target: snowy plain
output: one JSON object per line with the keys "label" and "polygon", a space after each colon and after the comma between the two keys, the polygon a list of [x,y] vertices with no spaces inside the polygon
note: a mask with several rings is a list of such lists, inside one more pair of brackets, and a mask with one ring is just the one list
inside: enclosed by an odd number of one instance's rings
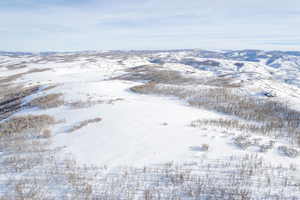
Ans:
{"label": "snowy plain", "polygon": [[[254,146],[243,150],[234,144],[234,138],[244,133],[235,129],[230,130],[219,127],[209,126],[199,128],[191,127],[190,123],[195,120],[231,119],[228,115],[205,109],[190,106],[186,101],[170,96],[142,94],[134,93],[130,88],[144,84],[144,81],[136,81],[115,79],[113,78],[129,73],[125,70],[140,66],[155,66],[151,61],[154,57],[163,61],[160,67],[182,73],[191,72],[191,77],[212,78],[217,76],[230,77],[234,83],[247,83],[239,90],[243,94],[257,98],[265,98],[263,93],[267,91],[277,93],[273,99],[279,102],[288,103],[294,110],[300,110],[299,102],[300,92],[300,74],[299,57],[288,56],[281,58],[271,64],[266,64],[266,59],[262,59],[258,62],[219,58],[200,58],[189,52],[176,53],[172,52],[130,55],[113,55],[100,56],[94,53],[85,53],[77,55],[75,59],[64,61],[62,54],[60,59],[48,60],[39,55],[14,57],[8,56],[1,56],[0,78],[37,69],[48,69],[42,72],[25,74],[13,83],[25,86],[43,85],[43,87],[54,86],[53,88],[31,96],[24,100],[29,102],[36,97],[54,93],[62,93],[65,104],[55,108],[45,109],[30,108],[20,111],[13,116],[46,114],[64,122],[51,127],[54,147],[63,147],[59,154],[71,156],[81,165],[106,166],[113,169],[121,166],[140,167],[171,162],[184,163],[202,160],[221,160],[232,156],[259,155],[267,162],[275,165],[300,167],[300,157],[293,158],[285,156],[279,153],[276,147],[286,145],[298,150],[299,148],[280,138],[274,138],[257,134],[250,137],[265,141],[276,140],[275,146],[269,152],[260,152]],[[96,118],[102,118],[99,122],[90,124],[71,132],[67,131],[73,126],[83,121]],[[72,108],[67,105],[76,102],[95,102],[86,107]],[[185,58],[192,58],[195,63],[201,63],[201,67],[179,61]],[[204,61],[212,60],[221,64],[214,66],[205,66]],[[25,64],[26,67],[10,70],[9,66]],[[209,147],[207,151],[201,151],[202,144]],[[243,67],[237,67],[236,62],[243,63]],[[199,87],[206,88],[205,84]]]}

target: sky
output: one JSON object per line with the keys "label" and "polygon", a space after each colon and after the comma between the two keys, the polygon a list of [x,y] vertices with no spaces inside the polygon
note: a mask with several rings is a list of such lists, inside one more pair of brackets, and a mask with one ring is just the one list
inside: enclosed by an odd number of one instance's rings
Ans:
{"label": "sky", "polygon": [[183,49],[195,48],[202,49],[254,49],[277,50],[300,50],[300,0],[294,0],[160,0],[0,0],[0,50],[9,51],[69,51],[92,50],[116,50]]}

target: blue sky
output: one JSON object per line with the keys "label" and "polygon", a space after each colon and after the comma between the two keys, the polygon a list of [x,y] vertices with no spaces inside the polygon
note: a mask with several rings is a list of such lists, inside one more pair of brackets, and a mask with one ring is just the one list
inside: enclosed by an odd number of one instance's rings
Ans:
{"label": "blue sky", "polygon": [[263,49],[296,50],[300,50],[300,0],[294,0],[159,0],[25,0],[0,0],[0,50],[19,51],[61,51],[84,50],[100,50],[119,49],[123,50],[134,49],[170,49],[191,48],[214,49],[244,49],[248,48]]}

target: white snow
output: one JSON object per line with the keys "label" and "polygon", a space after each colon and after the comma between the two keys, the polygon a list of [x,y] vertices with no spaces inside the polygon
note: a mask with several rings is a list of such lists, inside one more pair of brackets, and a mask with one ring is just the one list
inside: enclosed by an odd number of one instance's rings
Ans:
{"label": "white snow", "polygon": [[[66,106],[45,110],[29,110],[18,113],[20,115],[27,113],[44,113],[52,115],[66,122],[56,125],[53,130],[55,131],[54,146],[65,146],[63,153],[71,153],[80,164],[87,164],[115,166],[142,166],[152,164],[165,163],[170,161],[183,162],[205,158],[219,159],[234,155],[257,153],[253,150],[244,151],[232,145],[232,137],[237,133],[232,129],[232,135],[224,134],[222,130],[213,127],[206,129],[193,128],[189,126],[191,121],[199,119],[216,119],[225,116],[201,109],[190,107],[183,101],[169,97],[156,96],[135,94],[129,91],[130,87],[140,84],[135,82],[116,80],[108,80],[112,77],[126,73],[124,69],[150,63],[143,57],[132,57],[124,59],[120,64],[120,59],[104,58],[97,58],[96,62],[88,62],[84,58],[68,63],[50,62],[45,64],[31,63],[26,69],[14,70],[10,71],[1,67],[1,76],[11,75],[16,72],[20,73],[30,69],[41,68],[50,68],[50,71],[30,74],[24,76],[17,82],[25,84],[36,84],[59,85],[46,93],[62,93],[66,102],[83,101],[90,99],[108,101],[112,99],[121,98],[121,100],[112,104],[107,103],[97,104],[87,108],[71,109]],[[245,62],[244,66],[238,72],[232,61],[219,59],[214,59],[222,64],[222,67],[215,67],[199,70],[185,65],[168,63],[163,66],[166,68],[181,71],[191,70],[196,72],[195,76],[210,76],[234,73],[233,77],[238,81],[249,79],[252,83],[244,87],[244,92],[254,96],[267,89],[275,90],[278,95],[277,100],[282,101],[288,100],[296,104],[300,96],[299,87],[282,82],[283,75],[287,78],[296,76],[288,73],[286,68],[274,69],[261,63]],[[299,165],[299,158],[293,159],[280,156],[275,149],[267,153],[258,153],[268,161],[284,165],[294,164]],[[90,124],[69,134],[66,130],[78,122],[97,117],[103,118],[101,122]],[[192,148],[204,144],[209,144],[209,152],[196,151]],[[15,61],[9,58],[1,57],[5,64],[24,61],[33,58],[25,58]],[[175,54],[176,58],[186,56],[187,53]],[[159,56],[170,56],[170,53],[163,54]],[[270,72],[277,73],[275,77]],[[278,80],[270,78],[279,77]]]}

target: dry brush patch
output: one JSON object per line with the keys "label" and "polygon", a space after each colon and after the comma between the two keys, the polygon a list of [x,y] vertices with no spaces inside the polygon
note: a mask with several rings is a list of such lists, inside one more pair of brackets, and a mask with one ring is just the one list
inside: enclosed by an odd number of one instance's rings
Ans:
{"label": "dry brush patch", "polygon": [[43,72],[53,70],[50,68],[40,68],[42,69],[35,68],[37,69],[33,69],[26,71],[28,72],[19,73],[12,75],[8,76],[0,77],[0,86],[3,86],[1,85],[6,84],[10,82],[13,82],[25,75],[35,73]]}
{"label": "dry brush patch", "polygon": [[51,90],[57,87],[59,85],[57,84],[52,84],[54,85],[48,85],[45,89],[44,87],[43,91]]}
{"label": "dry brush patch", "polygon": [[234,79],[225,77],[212,77],[214,78],[210,78],[206,80],[203,80],[203,84],[213,86],[228,88],[237,88],[242,87],[242,83],[236,83],[235,84]]}
{"label": "dry brush patch", "polygon": [[[4,196],[8,199],[12,197],[18,198],[25,195],[30,197],[33,195],[43,199],[108,199],[139,199],[143,200],[152,199],[199,199],[230,200],[234,199],[241,200],[261,200],[259,199],[281,200],[296,199],[300,192],[299,188],[300,180],[298,175],[298,171],[294,166],[286,167],[268,165],[260,157],[248,155],[244,157],[237,157],[233,156],[223,160],[196,161],[191,163],[168,163],[160,165],[150,166],[146,166],[142,168],[126,167],[122,167],[111,170],[107,170],[106,166],[102,167],[79,167],[74,160],[52,160],[38,169],[35,173],[31,173],[20,179],[12,179],[4,185],[8,188]],[[26,169],[29,170],[36,170],[37,168]]]}
{"label": "dry brush patch", "polygon": [[117,102],[124,101],[124,99],[122,98],[112,98],[114,99],[110,99],[105,102],[108,104],[115,104]]}
{"label": "dry brush patch", "polygon": [[5,67],[9,70],[16,70],[20,69],[25,68],[27,67],[26,62],[20,62],[22,63],[14,64],[6,65]]}
{"label": "dry brush patch", "polygon": [[58,107],[64,104],[64,100],[61,99],[63,95],[62,93],[52,93],[47,95],[38,97],[30,101],[27,105],[31,107],[37,107],[42,109],[46,109],[51,108]]}
{"label": "dry brush patch", "polygon": [[69,132],[73,132],[82,128],[92,123],[97,123],[101,121],[103,119],[99,118],[93,118],[95,119],[90,119],[82,121],[76,124],[66,131]]}
{"label": "dry brush patch", "polygon": [[2,91],[0,99],[0,120],[6,119],[7,118],[26,107],[26,106],[23,101],[24,99],[25,98],[36,93],[40,90],[40,86],[34,86],[30,87],[8,87],[2,88]]}
{"label": "dry brush patch", "polygon": [[51,133],[47,128],[55,123],[55,119],[47,115],[27,115],[25,116],[14,117],[0,123],[0,148],[2,153],[1,162],[2,167],[1,169],[1,173],[20,173],[27,170],[31,169],[42,164],[47,157],[43,152],[52,152],[48,146]]}
{"label": "dry brush patch", "polygon": [[213,77],[199,77],[188,75],[190,71],[182,72],[169,69],[165,69],[160,66],[154,65],[144,65],[146,66],[141,66],[130,68],[125,71],[129,73],[113,78],[114,79],[124,80],[137,81],[142,81],[153,82],[158,84],[183,85],[204,85],[217,87],[230,88],[237,88],[241,87],[245,83],[240,82],[236,82],[235,78],[219,76]]}
{"label": "dry brush patch", "polygon": [[207,92],[204,91],[190,98],[188,101],[190,105],[219,112],[251,122],[256,122],[256,125],[250,123],[246,124],[240,123],[236,121],[211,121],[210,123],[225,127],[232,127],[237,128],[243,131],[247,131],[261,133],[265,135],[284,138],[288,140],[293,144],[299,144],[300,122],[300,112],[292,109],[286,104],[263,99],[258,99],[237,95],[228,91],[224,92],[209,91]]}
{"label": "dry brush patch", "polygon": [[102,104],[103,102],[102,100],[94,101],[89,100],[87,101],[76,101],[65,103],[65,105],[71,109],[77,109],[88,108],[94,105],[98,104]]}
{"label": "dry brush patch", "polygon": [[0,123],[0,150],[2,155],[0,159],[1,167],[0,174],[7,177],[0,181],[1,186],[0,193],[1,199],[44,199],[45,191],[40,177],[31,177],[30,173],[34,172],[38,174],[37,168],[43,166],[45,167],[53,158],[56,149],[50,148],[49,144],[50,144],[51,131],[47,128],[55,123],[55,119],[53,117],[46,115],[28,115],[24,116],[14,117]]}
{"label": "dry brush patch", "polygon": [[54,118],[48,115],[24,115],[26,116],[22,116],[14,117],[0,123],[0,137],[7,136],[9,136],[19,134],[26,132],[38,132],[40,131],[47,126],[54,124],[56,122]]}
{"label": "dry brush patch", "polygon": [[[44,89],[39,85],[35,86],[23,87],[25,86],[13,86],[9,85],[0,89],[0,120],[6,119],[21,110],[30,107],[37,107],[42,109],[51,108],[57,107],[64,104],[64,102],[62,98],[62,94],[58,93],[41,96],[34,99],[29,102],[25,101],[27,97],[37,94],[42,91],[50,89],[48,87]],[[51,85],[50,87],[51,90]]]}
{"label": "dry brush patch", "polygon": [[268,124],[258,123],[241,122],[241,120],[221,119],[214,119],[210,120],[195,120],[190,123],[190,126],[195,127],[205,127],[209,126],[218,127],[228,130],[235,130],[240,131],[244,133],[258,133],[264,135],[272,134],[275,135],[276,133],[279,134],[277,128]]}
{"label": "dry brush patch", "polygon": [[11,76],[0,77],[0,86],[4,86],[3,85],[8,83],[11,82],[15,81],[16,80],[24,75],[23,73],[19,73],[21,74],[9,75]]}
{"label": "dry brush patch", "polygon": [[122,80],[139,81],[146,81],[158,83],[171,84],[183,84],[200,82],[202,81],[195,78],[184,76],[181,72],[172,70],[164,69],[163,68],[159,66],[149,65],[150,66],[144,65],[146,66],[140,66],[127,69],[128,70],[125,71],[130,73],[113,78],[114,79]]}
{"label": "dry brush patch", "polygon": [[36,69],[32,69],[24,73],[25,74],[37,73],[41,72],[50,71],[53,69],[49,68],[42,68],[38,69],[40,68],[34,68]]}
{"label": "dry brush patch", "polygon": [[18,85],[14,84],[14,81],[26,74],[34,73],[49,70],[51,70],[50,69],[43,69],[33,69],[26,72],[0,78],[0,120],[6,119],[7,118],[11,116],[15,113],[29,106],[25,104],[24,100],[25,98],[37,93],[42,90],[40,85],[26,87],[22,85]]}
{"label": "dry brush patch", "polygon": [[98,104],[116,104],[114,103],[122,101],[125,99],[121,98],[113,98],[115,99],[103,100],[92,100],[90,99],[86,101],[76,101],[70,102],[63,104],[65,105],[71,109],[77,109],[88,108]]}
{"label": "dry brush patch", "polygon": [[[241,95],[239,89],[219,87],[213,88],[197,88],[191,89],[191,86],[186,86],[158,84],[154,82],[150,82],[142,85],[132,87],[131,91],[144,94],[154,94],[171,96],[175,96],[188,102],[192,106],[214,111],[228,115],[230,117],[237,117],[243,120],[249,121],[251,123],[242,123],[237,120],[224,121],[220,120],[216,121],[212,120],[209,122],[205,121],[201,122],[203,125],[207,124],[228,127],[232,127],[244,131],[262,134],[274,137],[278,137],[285,138],[293,144],[299,143],[300,131],[300,112],[292,109],[286,104],[265,99],[258,99]],[[251,122],[259,123],[255,125]]]}
{"label": "dry brush patch", "polygon": [[[294,167],[287,168],[272,166],[265,164],[261,158],[254,156],[247,156],[243,157],[231,157],[227,160],[215,160],[182,164],[166,163],[165,165],[151,166],[145,166],[144,168],[122,167],[107,173],[105,169],[89,168],[74,168],[74,164],[64,169],[67,180],[67,185],[73,189],[66,190],[65,197],[73,197],[77,195],[82,195],[97,199],[209,199],[222,200],[226,199],[230,200],[235,199],[242,200],[249,199],[275,199],[291,199],[296,198],[299,193],[299,179],[293,175],[298,172]],[[81,173],[92,175],[94,170],[98,171],[97,176],[88,178]],[[278,173],[284,176],[275,176]]]}

